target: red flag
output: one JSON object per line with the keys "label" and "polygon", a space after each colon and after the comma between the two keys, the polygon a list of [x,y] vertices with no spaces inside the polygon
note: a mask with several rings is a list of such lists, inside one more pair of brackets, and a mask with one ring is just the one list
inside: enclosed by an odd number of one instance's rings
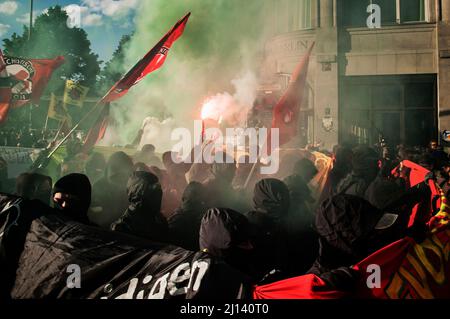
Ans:
{"label": "red flag", "polygon": [[[119,98],[127,93],[130,88],[141,80],[148,74],[156,70],[162,66],[173,43],[182,35],[189,17],[191,13],[189,13],[178,21],[166,35],[124,76],[116,83],[102,99],[99,103],[109,103]],[[88,133],[83,148],[83,152],[87,153],[97,142],[103,138],[108,124],[109,104],[104,107],[95,123]]]}
{"label": "red flag", "polygon": [[5,120],[10,107],[11,95],[11,90],[9,80],[9,76],[6,70],[6,65],[4,61],[3,53],[0,48],[0,124]]}
{"label": "red flag", "polygon": [[8,82],[7,86],[0,84],[3,88],[0,94],[0,122],[5,120],[8,111],[10,107],[19,107],[29,102],[37,104],[53,73],[56,69],[64,63],[64,57],[60,56],[54,59],[27,59],[11,57],[2,55],[0,78],[4,82]]}
{"label": "red flag", "polygon": [[102,110],[98,117],[98,118],[94,125],[90,130],[87,135],[83,146],[82,153],[88,153],[93,146],[103,138],[107,128],[109,116],[110,103],[106,103],[108,104],[104,105]]}
{"label": "red flag", "polygon": [[162,66],[172,45],[183,33],[190,14],[189,12],[188,14],[176,23],[172,28],[148,53],[117,82],[103,98],[101,102],[104,103],[110,102],[115,100],[126,94],[130,88],[141,80],[148,74],[156,70]]}
{"label": "red flag", "polygon": [[[280,146],[290,141],[297,133],[299,113],[305,92],[306,83],[310,57],[313,48],[315,44],[314,41],[292,74],[290,83],[286,91],[273,109],[272,128],[279,128],[279,144]],[[266,142],[269,155],[271,152],[271,132],[269,131],[268,137]]]}

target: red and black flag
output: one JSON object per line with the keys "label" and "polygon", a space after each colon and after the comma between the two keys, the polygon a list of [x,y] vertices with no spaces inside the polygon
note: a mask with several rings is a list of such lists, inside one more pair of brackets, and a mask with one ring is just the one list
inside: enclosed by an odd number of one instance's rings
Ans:
{"label": "red and black flag", "polygon": [[10,107],[19,107],[24,105],[29,102],[37,104],[51,77],[54,71],[65,62],[64,57],[59,56],[54,59],[26,59],[0,55],[0,87],[3,87],[0,91],[0,123],[5,120]]}
{"label": "red and black flag", "polygon": [[2,51],[0,49],[0,124],[5,120],[10,106],[11,96],[12,95],[11,91],[11,87],[9,81],[9,76],[6,69],[6,65]]}
{"label": "red and black flag", "polygon": [[189,12],[187,15],[177,22],[167,34],[133,67],[114,85],[101,101],[103,103],[111,102],[126,94],[130,88],[141,80],[148,74],[156,70],[162,66],[172,45],[183,33],[190,14]]}
{"label": "red and black flag", "polygon": [[[288,142],[297,135],[298,125],[299,113],[305,92],[310,57],[315,43],[313,42],[292,74],[289,86],[284,94],[273,109],[272,128],[279,128],[279,144],[280,146]],[[270,154],[272,150],[271,141],[271,135],[269,131],[267,142],[267,146],[268,154]]]}
{"label": "red and black flag", "polygon": [[[172,45],[183,33],[190,15],[190,13],[188,13],[172,27],[172,28],[146,55],[121,78],[109,91],[102,99],[99,103],[105,104],[116,100],[126,94],[130,88],[136,84],[148,74],[160,68],[164,63]],[[104,110],[102,110],[99,117],[93,127],[89,132],[84,145],[84,152],[89,151],[97,142],[103,138],[107,125],[107,118],[104,114],[109,114],[109,106],[104,106]]]}

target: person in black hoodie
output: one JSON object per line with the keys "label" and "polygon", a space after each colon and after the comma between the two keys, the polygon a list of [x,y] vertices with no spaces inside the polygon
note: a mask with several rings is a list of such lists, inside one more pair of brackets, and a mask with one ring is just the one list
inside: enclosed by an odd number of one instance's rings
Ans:
{"label": "person in black hoodie", "polygon": [[352,159],[353,153],[351,148],[347,146],[343,145],[338,145],[335,149],[333,159],[333,167],[329,173],[320,197],[318,202],[319,204],[326,199],[331,197],[337,194],[338,184],[352,171]]}
{"label": "person in black hoodie", "polygon": [[126,185],[128,180],[132,173],[134,168],[131,158],[123,152],[115,152],[108,160],[104,176],[93,185],[93,197],[91,210],[89,216],[91,221],[103,228],[109,228],[112,222],[116,221],[121,216],[128,206],[127,193]]}
{"label": "person in black hoodie", "polygon": [[376,151],[368,146],[360,145],[353,150],[352,163],[352,172],[342,179],[337,188],[337,193],[343,193],[364,198],[366,191],[370,184],[377,176],[379,172],[379,157]]}
{"label": "person in black hoodie", "polygon": [[418,240],[425,232],[425,223],[419,219],[413,226],[408,228],[409,217],[412,207],[419,202],[418,215],[425,213],[429,209],[431,194],[430,190],[426,183],[421,183],[396,199],[385,204],[383,208],[379,209],[372,205],[366,200],[357,196],[344,194],[339,194],[323,202],[317,211],[315,223],[315,228],[319,236],[320,248],[318,257],[308,273],[319,275],[341,267],[349,267],[362,260],[372,253],[393,242],[406,236],[410,236]]}
{"label": "person in black hoodie", "polygon": [[181,206],[170,216],[168,220],[170,239],[173,243],[188,250],[197,251],[199,250],[198,241],[199,232],[201,221],[207,207],[206,204],[206,188],[200,183],[196,182],[192,182],[188,184],[183,193]]}
{"label": "person in black hoodie", "polygon": [[52,181],[51,177],[35,173],[23,173],[17,177],[16,182],[16,190],[15,194],[26,199],[31,200],[36,199],[47,205],[50,203],[50,199],[52,194]]}
{"label": "person in black hoodie", "polygon": [[74,173],[60,178],[55,184],[52,192],[53,196],[53,201],[54,207],[59,209],[67,216],[74,220],[84,224],[90,224],[87,214],[91,201],[91,185],[87,176],[82,174]]}
{"label": "person in black hoodie", "polygon": [[212,176],[203,183],[207,190],[208,194],[209,204],[208,202],[209,207],[228,207],[237,210],[242,207],[239,200],[238,195],[233,188],[232,183],[235,176],[236,166],[234,159],[224,152],[215,153],[215,159],[221,159],[221,161],[214,161],[211,166],[211,174]]}
{"label": "person in black hoodie", "polygon": [[249,221],[243,214],[233,210],[225,208],[211,208],[207,210],[202,219],[199,234],[199,244],[200,250],[214,256],[222,258],[228,264],[250,277],[256,276],[254,275],[252,255],[253,247],[250,240],[251,228]]}
{"label": "person in black hoodie", "polygon": [[127,189],[129,205],[122,217],[110,225],[112,230],[126,233],[156,241],[163,242],[167,241],[168,229],[167,222],[160,213],[162,196],[162,189],[157,177],[151,173],[143,171],[137,171],[132,174],[127,183]]}
{"label": "person in black hoodie", "polygon": [[287,245],[289,241],[286,224],[287,217],[289,212],[290,202],[290,197],[288,188],[283,182],[277,179],[270,178],[261,180],[254,187],[253,206],[254,210],[247,213],[246,216],[249,220],[252,226],[252,242],[255,247],[255,257],[261,277],[273,271],[280,272],[282,277],[289,277],[289,253],[287,249]]}

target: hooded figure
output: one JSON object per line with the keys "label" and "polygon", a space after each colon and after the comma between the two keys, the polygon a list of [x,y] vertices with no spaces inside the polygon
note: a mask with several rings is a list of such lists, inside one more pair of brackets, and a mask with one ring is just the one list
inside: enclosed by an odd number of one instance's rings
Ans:
{"label": "hooded figure", "polygon": [[302,177],[298,175],[292,175],[284,180],[289,190],[290,196],[290,206],[289,213],[286,220],[286,230],[289,238],[288,249],[291,253],[291,260],[290,267],[291,271],[298,273],[304,273],[309,269],[315,260],[318,254],[318,239],[317,235],[313,229],[314,215],[311,211],[308,205],[314,202],[309,187]]}
{"label": "hooded figure", "polygon": [[216,161],[211,165],[211,169],[210,171],[212,176],[204,184],[208,193],[209,207],[228,207],[237,210],[241,208],[237,194],[232,187],[232,183],[235,176],[236,164],[233,158],[223,152],[215,154],[216,158],[223,158],[220,162]]}
{"label": "hooded figure", "polygon": [[167,240],[167,234],[168,230],[166,221],[160,212],[162,196],[162,189],[157,177],[151,173],[143,171],[133,172],[127,183],[127,189],[129,205],[122,217],[111,225],[112,231],[118,231],[153,240],[162,242]]}
{"label": "hooded figure", "polygon": [[99,153],[93,153],[88,159],[85,164],[85,171],[91,182],[94,184],[100,179],[101,179],[104,174],[104,169],[106,165],[106,161],[103,155]]}
{"label": "hooded figure", "polygon": [[240,213],[230,209],[222,208],[210,208],[204,215],[201,221],[199,236],[199,245],[201,250],[214,256],[223,258],[225,262],[248,275],[252,275],[251,266],[252,265],[251,254],[253,247],[250,241],[250,225],[246,217]]}
{"label": "hooded figure", "polygon": [[160,169],[162,167],[162,163],[158,156],[155,153],[155,146],[151,144],[145,144],[144,146],[143,144],[141,151],[136,154],[135,157],[135,161],[138,162],[142,162],[146,164],[148,166],[156,166]]}
{"label": "hooded figure", "polygon": [[76,221],[86,224],[90,224],[87,213],[91,202],[91,185],[87,176],[83,174],[73,173],[60,178],[55,184],[52,193],[54,206],[59,209],[67,216]]}
{"label": "hooded figure", "polygon": [[378,166],[379,157],[375,150],[367,146],[362,145],[355,148],[353,152],[352,163],[352,172],[343,179],[339,184],[337,188],[337,192],[357,196],[364,198],[365,193],[371,182],[376,178],[379,171],[379,164]]}
{"label": "hooded figure", "polygon": [[176,192],[178,198],[181,198],[183,192],[187,185],[185,176],[186,170],[184,163],[176,163],[173,161],[173,157],[176,157],[176,153],[170,151],[163,153],[162,158],[163,164],[165,168],[168,175],[170,187]]}
{"label": "hooded figure", "polygon": [[170,236],[170,240],[175,244],[188,250],[197,251],[199,250],[198,241],[199,231],[202,217],[207,207],[206,204],[207,199],[206,196],[206,189],[201,183],[195,182],[191,182],[186,188],[183,193],[181,206],[178,208],[168,220]]}
{"label": "hooded figure", "polygon": [[333,167],[328,174],[322,193],[319,199],[319,204],[324,200],[337,194],[338,185],[347,175],[351,173],[352,167],[352,159],[353,153],[350,147],[342,146],[338,145],[335,150],[334,154]]}
{"label": "hooded figure", "polygon": [[286,270],[289,264],[287,247],[288,241],[288,237],[286,225],[286,220],[289,212],[290,200],[289,191],[287,187],[282,181],[275,179],[263,179],[255,185],[253,202],[254,210],[247,213],[246,215],[253,227],[252,238],[252,242],[255,247],[255,253],[260,275],[264,275],[274,269],[280,270],[286,273]]}
{"label": "hooded figure", "polygon": [[33,173],[23,173],[17,177],[16,182],[16,190],[15,194],[26,199],[31,200],[35,199],[39,200],[45,204],[49,205],[52,192],[52,181],[51,177],[39,174]]}
{"label": "hooded figure", "polygon": [[294,175],[287,177],[284,181],[288,187],[290,194],[290,200],[291,198],[289,213],[289,219],[292,226],[303,228],[308,227],[312,224],[312,214],[308,206],[314,203],[314,199],[308,186],[310,182],[318,172],[318,171],[313,162],[306,158],[300,160],[295,164]]}
{"label": "hooded figure", "polygon": [[130,157],[123,152],[115,152],[109,159],[106,168],[104,177],[94,184],[93,189],[93,202],[90,214],[90,220],[104,228],[109,228],[112,222],[113,222],[122,216],[128,205],[127,192],[126,188],[128,179],[133,171],[133,163]]}
{"label": "hooded figure", "polygon": [[332,198],[323,202],[316,215],[315,226],[317,232],[319,236],[320,248],[319,255],[309,272],[318,275],[340,267],[348,267],[362,260],[372,253],[397,239],[401,238],[405,235],[404,230],[399,229],[399,223],[404,223],[402,216],[388,213],[387,214],[373,206],[367,201],[359,197],[351,195],[339,194]]}

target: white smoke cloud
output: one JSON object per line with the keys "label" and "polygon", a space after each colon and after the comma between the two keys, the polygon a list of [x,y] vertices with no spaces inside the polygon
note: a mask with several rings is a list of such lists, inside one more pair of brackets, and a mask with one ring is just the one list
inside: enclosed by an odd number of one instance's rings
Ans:
{"label": "white smoke cloud", "polygon": [[[212,2],[201,2],[192,0],[168,2],[164,0],[140,1],[135,20],[135,32],[125,54],[125,62],[121,66],[125,72],[144,56],[170,28],[179,19],[188,12],[192,12],[184,33],[171,49],[164,65],[158,70],[150,74],[119,100],[116,107],[111,107],[111,113],[117,123],[114,135],[116,139],[108,142],[125,145],[131,142],[147,117],[153,117],[153,132],[158,132],[157,128],[165,117],[161,113],[171,113],[175,127],[182,127],[193,131],[194,121],[200,119],[201,107],[208,97],[221,106],[222,120],[232,127],[242,127],[256,95],[258,62],[257,55],[263,50],[264,28],[265,23],[261,11],[261,4],[259,0],[251,0],[243,2],[236,0],[219,0]],[[157,135],[147,134],[146,143],[161,144],[156,151],[161,152],[171,149],[170,135],[162,130]]]}

